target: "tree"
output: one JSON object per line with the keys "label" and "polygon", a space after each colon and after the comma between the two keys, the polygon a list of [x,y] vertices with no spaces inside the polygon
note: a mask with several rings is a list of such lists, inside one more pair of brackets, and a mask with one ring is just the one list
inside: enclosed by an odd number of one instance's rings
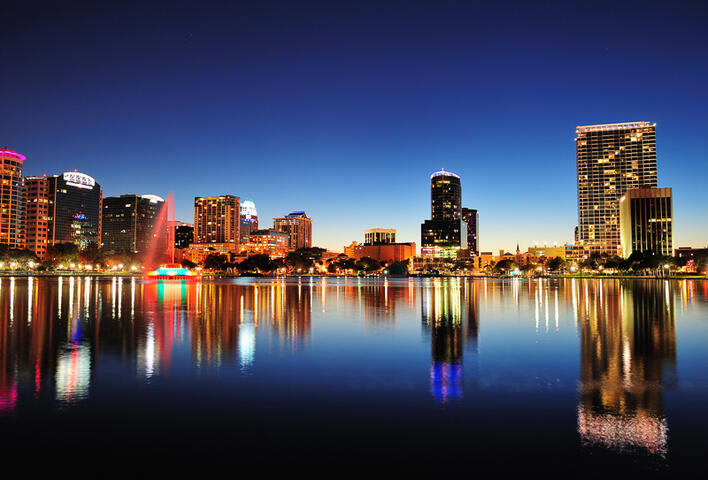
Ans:
{"label": "tree", "polygon": [[498,262],[494,265],[493,270],[500,273],[507,273],[511,270],[517,268],[517,264],[511,260],[507,259],[503,259]]}
{"label": "tree", "polygon": [[549,271],[556,272],[561,270],[565,268],[566,266],[566,262],[563,258],[559,257],[554,257],[548,261],[546,265]]}
{"label": "tree", "polygon": [[0,260],[8,266],[15,265],[15,268],[25,268],[29,267],[30,263],[38,265],[40,262],[39,258],[31,250],[21,249],[11,249],[4,245],[0,245]]}
{"label": "tree", "polygon": [[593,270],[597,269],[598,265],[598,264],[597,260],[591,257],[584,260],[580,263],[580,267],[584,269]]}
{"label": "tree", "polygon": [[377,260],[373,259],[369,257],[363,257],[356,262],[356,266],[357,270],[363,271],[367,273],[381,269],[381,263]]}
{"label": "tree", "polygon": [[537,265],[530,262],[522,266],[521,269],[524,273],[528,275],[528,274],[533,272],[537,269]]}
{"label": "tree", "polygon": [[284,258],[284,263],[295,270],[308,271],[314,264],[314,260],[310,257],[308,252],[299,251],[291,252]]}
{"label": "tree", "polygon": [[58,243],[47,248],[46,261],[53,265],[68,265],[78,263],[79,257],[79,251],[78,246],[72,243]]}
{"label": "tree", "polygon": [[217,271],[224,271],[227,267],[227,259],[225,255],[215,254],[211,254],[206,257],[204,264],[204,268]]}
{"label": "tree", "polygon": [[621,257],[615,255],[607,258],[604,262],[603,266],[605,269],[618,270],[622,271],[627,270],[628,266],[629,266],[628,262]]}
{"label": "tree", "polygon": [[391,264],[386,268],[388,274],[393,275],[404,275],[408,274],[408,266],[407,262],[395,262]]}
{"label": "tree", "polygon": [[258,255],[253,255],[244,260],[236,266],[240,272],[272,272],[277,266],[274,262],[270,260],[269,256],[265,254],[256,254]]}
{"label": "tree", "polygon": [[197,264],[187,259],[183,259],[181,263],[182,266],[186,268],[191,269],[195,268],[197,265]]}

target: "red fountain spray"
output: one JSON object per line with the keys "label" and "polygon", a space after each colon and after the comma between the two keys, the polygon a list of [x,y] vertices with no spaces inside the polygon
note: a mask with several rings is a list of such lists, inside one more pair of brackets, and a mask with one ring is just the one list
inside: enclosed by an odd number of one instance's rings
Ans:
{"label": "red fountain spray", "polygon": [[174,206],[173,193],[170,192],[155,220],[152,235],[153,241],[143,256],[143,265],[146,270],[152,270],[158,267],[162,264],[170,264],[174,262]]}

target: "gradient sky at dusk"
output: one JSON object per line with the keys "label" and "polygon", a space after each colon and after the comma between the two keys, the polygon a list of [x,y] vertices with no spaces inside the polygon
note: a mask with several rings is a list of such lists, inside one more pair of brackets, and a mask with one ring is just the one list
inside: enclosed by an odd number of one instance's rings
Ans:
{"label": "gradient sky at dusk", "polygon": [[646,120],[656,122],[660,186],[674,187],[675,246],[707,246],[706,189],[708,174],[708,5],[704,2],[521,2],[204,2],[57,2],[9,1],[1,6],[0,144],[26,154],[25,174],[52,174],[75,169],[95,177],[107,196],[131,193],[175,194],[177,219],[192,222],[193,196],[231,194],[255,200],[262,228],[270,226],[272,217],[303,209],[313,218],[313,242],[338,251],[352,240],[363,241],[363,229],[374,227],[397,228],[399,240],[420,242],[420,223],[430,216],[429,174],[443,167],[462,176],[463,206],[479,209],[481,250],[571,241],[577,218],[574,133],[576,125]]}

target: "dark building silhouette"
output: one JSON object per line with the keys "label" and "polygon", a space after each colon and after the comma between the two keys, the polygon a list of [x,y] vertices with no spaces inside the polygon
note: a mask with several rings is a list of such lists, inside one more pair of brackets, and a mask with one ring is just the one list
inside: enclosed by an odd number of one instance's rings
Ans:
{"label": "dark building silhouette", "polygon": [[154,195],[144,195],[129,194],[118,197],[106,197],[103,202],[103,248],[110,251],[118,251],[140,253],[146,252],[155,242],[165,241],[165,235],[161,232],[156,232],[155,228],[165,204],[164,199]]}
{"label": "dark building silhouette", "polygon": [[476,209],[462,208],[462,218],[467,227],[467,249],[476,256],[479,256],[478,237],[478,212]]}
{"label": "dark building silhouette", "polygon": [[194,227],[191,225],[184,224],[182,225],[175,225],[175,248],[179,249],[183,249],[189,247],[194,241]]}
{"label": "dark building silhouette", "polygon": [[453,173],[442,170],[431,174],[431,219],[424,222],[421,226],[421,251],[423,256],[442,257],[456,257],[459,250],[467,248],[467,226],[461,217],[462,212],[461,201],[461,188],[460,177]]}

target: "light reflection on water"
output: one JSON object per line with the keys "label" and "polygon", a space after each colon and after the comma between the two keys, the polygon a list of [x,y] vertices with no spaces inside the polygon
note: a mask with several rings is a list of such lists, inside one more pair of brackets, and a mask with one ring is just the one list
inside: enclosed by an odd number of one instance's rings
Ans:
{"label": "light reflection on water", "polygon": [[[666,392],[673,390],[685,397],[706,394],[706,376],[699,372],[708,356],[696,347],[708,338],[704,320],[708,310],[707,281],[541,279],[532,281],[518,280],[319,278],[209,280],[201,282],[161,282],[119,277],[97,278],[87,276],[63,278],[0,278],[0,416],[16,416],[23,405],[52,409],[49,397],[62,409],[94,401],[94,394],[112,382],[139,393],[141,384],[162,385],[187,395],[194,378],[213,375],[230,379],[212,387],[226,395],[245,381],[255,382],[267,395],[292,382],[291,392],[303,396],[318,390],[351,395],[363,402],[404,394],[419,416],[431,419],[483,405],[487,411],[484,422],[503,424],[509,408],[543,410],[545,403],[521,398],[518,393],[540,395],[551,404],[576,392],[575,425],[559,424],[555,428],[577,431],[579,449],[603,449],[622,455],[649,455],[664,459],[671,450],[672,419],[666,408]],[[679,365],[677,330],[683,328],[688,364]],[[515,406],[478,403],[489,394],[500,400],[518,402]],[[680,387],[682,377],[697,390]],[[427,396],[438,409],[420,402]]]}

